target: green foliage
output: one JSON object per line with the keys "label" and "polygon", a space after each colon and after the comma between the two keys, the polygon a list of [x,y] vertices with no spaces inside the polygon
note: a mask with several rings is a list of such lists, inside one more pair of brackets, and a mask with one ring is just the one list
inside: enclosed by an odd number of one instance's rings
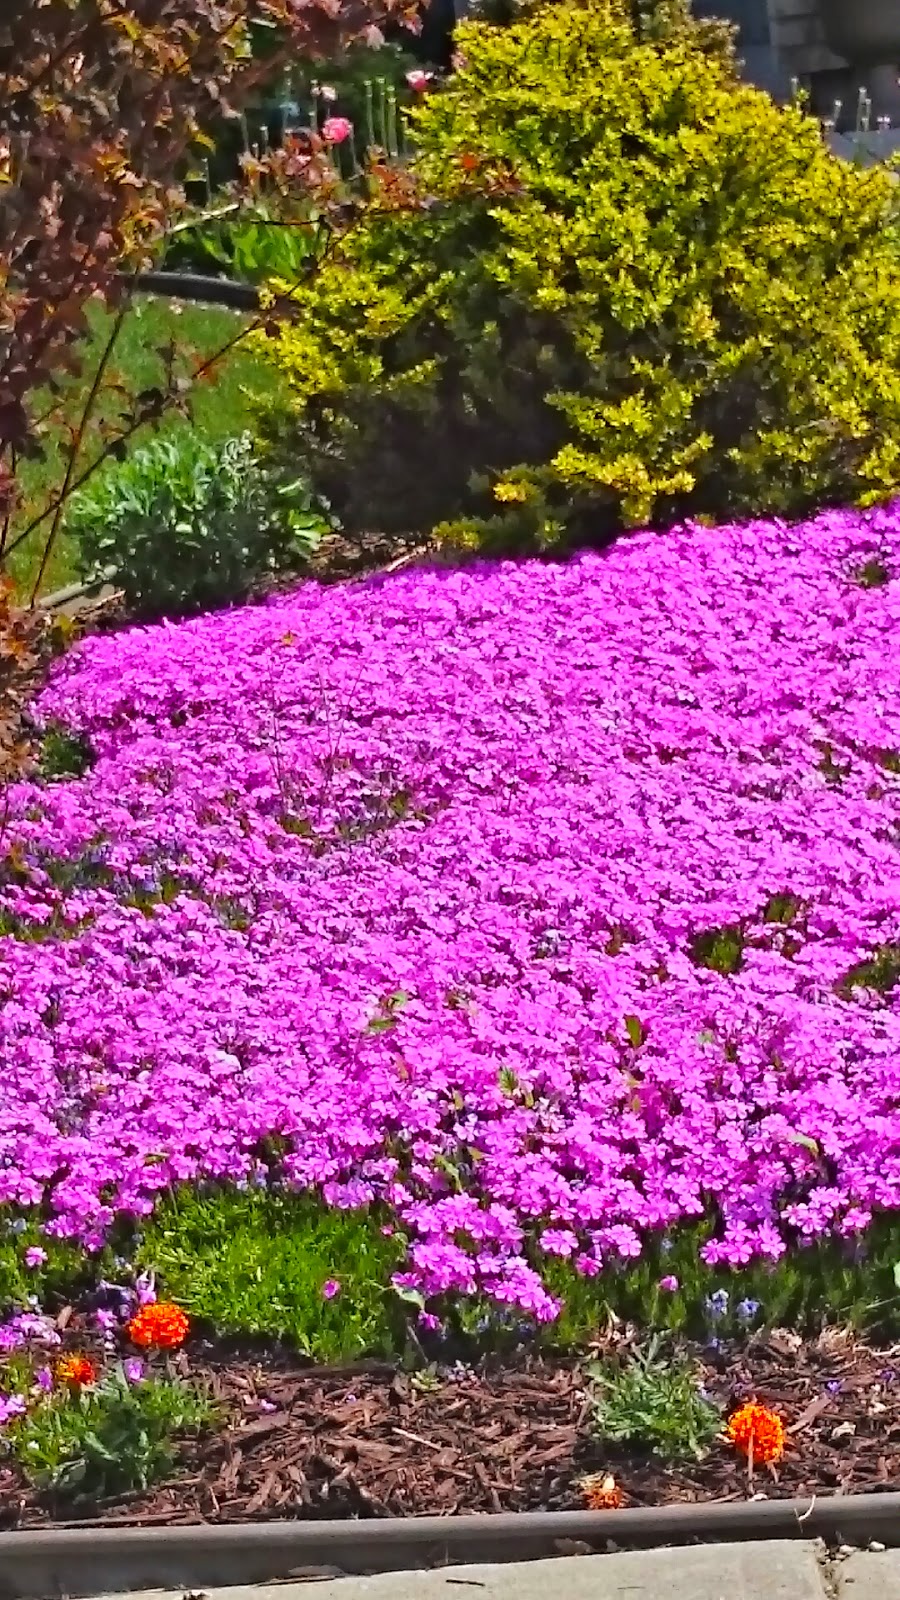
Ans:
{"label": "green foliage", "polygon": [[437,528],[440,539],[488,551],[603,542],[624,527],[684,518],[803,513],[821,503],[877,501],[900,485],[900,272],[891,227],[900,203],[889,172],[860,169],[830,154],[813,119],[738,81],[729,58],[672,6],[638,44],[620,0],[567,0],[530,7],[508,27],[468,22],[457,31],[465,65],[412,116],[416,163],[426,204],[393,212],[376,208],[340,241],[317,279],[297,292],[302,315],[260,344],[292,387],[294,418],[275,408],[261,418],[262,432],[291,460],[305,450],[315,484],[333,504],[347,531]]}
{"label": "green foliage", "polygon": [[65,779],[83,776],[91,767],[94,757],[89,744],[83,736],[73,733],[56,723],[50,723],[43,730],[40,741],[39,760],[40,775],[44,780]]}
{"label": "green foliage", "polygon": [[802,901],[790,891],[785,890],[771,895],[763,908],[763,920],[768,923],[783,925],[790,925],[795,921],[802,909]]}
{"label": "green foliage", "polygon": [[721,1428],[720,1411],[702,1394],[695,1370],[680,1358],[666,1359],[658,1340],[652,1339],[645,1350],[637,1351],[621,1363],[610,1361],[592,1364],[586,1371],[591,1382],[591,1428],[602,1440],[645,1448],[668,1462],[703,1458]]}
{"label": "green foliage", "polygon": [[130,1382],[121,1366],[106,1374],[97,1386],[71,1390],[62,1387],[8,1429],[8,1446],[31,1481],[40,1488],[68,1498],[93,1500],[145,1488],[168,1475],[174,1463],[176,1438],[211,1421],[214,1411],[208,1398],[184,1382],[168,1376],[148,1376],[137,1382]]}
{"label": "green foliage", "polygon": [[227,216],[199,220],[176,234],[166,251],[164,265],[166,270],[188,269],[200,273],[225,274],[245,282],[264,284],[275,277],[293,285],[313,262],[317,247],[316,229],[312,224],[282,223],[276,218],[239,215],[238,221]]}
{"label": "green foliage", "polygon": [[732,975],[740,971],[743,964],[744,938],[741,928],[734,926],[709,930],[696,935],[691,944],[691,958],[699,965],[724,975]]}
{"label": "green foliage", "polygon": [[[406,1349],[409,1307],[422,1304],[416,1295],[401,1296],[390,1288],[391,1275],[403,1264],[406,1242],[401,1233],[383,1235],[381,1213],[335,1211],[310,1194],[185,1188],[161,1201],[139,1235],[123,1218],[103,1252],[86,1257],[73,1243],[44,1236],[40,1210],[0,1213],[0,1311],[24,1307],[30,1294],[48,1307],[79,1303],[102,1280],[127,1281],[133,1271],[155,1269],[164,1293],[223,1333],[290,1339],[318,1361],[341,1361],[367,1354],[400,1354]],[[900,1299],[895,1272],[900,1256],[900,1223],[894,1215],[877,1216],[861,1237],[795,1244],[779,1262],[758,1261],[738,1269],[706,1266],[700,1252],[717,1229],[712,1218],[673,1234],[649,1237],[638,1261],[609,1261],[600,1275],[588,1279],[569,1262],[531,1248],[529,1258],[564,1307],[557,1323],[528,1329],[526,1319],[477,1298],[436,1307],[469,1352],[508,1348],[530,1337],[549,1349],[577,1352],[592,1342],[613,1315],[623,1322],[696,1338],[742,1338],[752,1326],[787,1327],[812,1337],[829,1323],[855,1328],[869,1337],[890,1341],[900,1336]],[[795,1136],[798,1180],[815,1182],[823,1157],[800,1131]],[[35,1270],[24,1267],[25,1250],[39,1243],[49,1259]],[[321,1289],[330,1278],[340,1283],[340,1294],[325,1300]]]}
{"label": "green foliage", "polygon": [[[177,374],[188,378],[193,364],[210,356],[238,334],[247,319],[223,308],[171,303],[154,297],[133,302],[116,342],[114,376],[130,392],[141,392],[165,384],[165,350],[175,348]],[[72,378],[60,373],[55,397],[45,390],[38,399],[58,407],[58,422],[44,439],[45,456],[21,462],[18,475],[20,495],[12,531],[20,531],[48,501],[66,468],[67,428],[78,424],[91,379],[109,335],[112,316],[97,304],[89,306],[87,316],[91,334],[85,348],[84,371]],[[207,443],[237,436],[246,429],[251,412],[251,397],[267,388],[270,400],[275,375],[270,366],[239,343],[216,368],[215,382],[198,386],[191,398],[190,418],[173,411],[161,422],[161,437],[176,437],[193,429]],[[81,465],[88,466],[101,452],[108,429],[115,428],[122,397],[113,390],[100,396],[79,457]],[[40,528],[9,559],[10,574],[19,590],[30,592],[44,544]],[[73,581],[77,574],[75,539],[64,534],[57,543],[43,586],[48,591]],[[142,445],[147,435],[137,435],[135,446]]]}
{"label": "green foliage", "polygon": [[[400,1345],[398,1307],[390,1286],[391,1275],[399,1267],[403,1246],[395,1236],[384,1236],[374,1214],[333,1209],[311,1198],[268,1192],[217,1191],[203,1194],[186,1189],[161,1207],[146,1228],[139,1261],[157,1271],[166,1292],[193,1314],[211,1321],[218,1331],[288,1338],[317,1360],[330,1362],[355,1358],[367,1353],[387,1353]],[[323,1285],[331,1279],[341,1286],[332,1299],[323,1297]]]}
{"label": "green foliage", "polygon": [[848,994],[855,987],[864,987],[885,995],[889,994],[900,982],[900,944],[887,943],[878,947],[871,956],[854,965],[839,986],[841,993]]}
{"label": "green foliage", "polygon": [[[558,1349],[575,1351],[596,1339],[598,1329],[605,1327],[611,1315],[640,1328],[654,1328],[695,1338],[744,1336],[749,1326],[787,1327],[813,1337],[827,1324],[853,1327],[871,1337],[891,1340],[900,1332],[900,1301],[893,1271],[900,1256],[900,1225],[894,1216],[876,1217],[861,1239],[797,1242],[778,1263],[759,1261],[742,1268],[709,1268],[701,1258],[702,1247],[716,1230],[711,1220],[647,1241],[640,1260],[610,1264],[595,1278],[585,1278],[564,1260],[540,1261],[540,1269],[550,1291],[565,1302],[561,1318],[545,1330],[545,1342]],[[797,1136],[797,1166],[815,1175],[819,1158]],[[711,1316],[710,1301],[724,1296],[728,1307]],[[678,1290],[660,1288],[663,1279],[675,1279]],[[750,1305],[759,1307],[752,1319],[745,1314]]]}
{"label": "green foliage", "polygon": [[258,464],[249,434],[212,446],[187,431],[176,438],[158,440],[120,464],[108,466],[71,499],[66,524],[78,541],[78,561],[86,577],[93,578],[112,567],[131,607],[141,617],[182,614],[238,599],[261,580],[283,570],[297,569],[313,550],[328,525],[302,482],[281,480]]}
{"label": "green foliage", "polygon": [[861,565],[855,576],[858,584],[862,587],[867,589],[884,587],[891,581],[891,574],[884,561],[880,557],[874,556]]}
{"label": "green foliage", "polygon": [[[635,34],[645,41],[669,41],[687,36],[702,49],[730,61],[734,61],[734,45],[738,30],[733,24],[718,18],[694,18],[690,0],[629,0],[628,19]],[[540,9],[545,0],[473,0],[467,13],[471,18],[501,26],[524,20]]]}
{"label": "green foliage", "polygon": [[[89,1281],[94,1270],[99,1274],[112,1265],[106,1252],[88,1262],[79,1247],[72,1242],[45,1236],[41,1229],[41,1216],[36,1208],[25,1215],[13,1214],[5,1207],[0,1215],[0,1312],[11,1306],[25,1306],[30,1295],[63,1299],[69,1295],[76,1294],[85,1281]],[[31,1246],[40,1246],[46,1251],[48,1259],[38,1270],[24,1266],[24,1252]]]}

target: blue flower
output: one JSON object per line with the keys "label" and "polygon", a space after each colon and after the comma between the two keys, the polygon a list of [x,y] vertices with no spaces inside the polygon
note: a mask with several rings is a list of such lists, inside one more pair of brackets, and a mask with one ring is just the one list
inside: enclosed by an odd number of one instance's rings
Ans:
{"label": "blue flower", "polygon": [[747,1298],[738,1303],[735,1309],[738,1319],[745,1324],[753,1321],[757,1315],[760,1309],[760,1301],[751,1298]]}
{"label": "blue flower", "polygon": [[710,1320],[717,1320],[727,1314],[729,1303],[729,1296],[727,1290],[719,1289],[706,1298],[706,1310]]}

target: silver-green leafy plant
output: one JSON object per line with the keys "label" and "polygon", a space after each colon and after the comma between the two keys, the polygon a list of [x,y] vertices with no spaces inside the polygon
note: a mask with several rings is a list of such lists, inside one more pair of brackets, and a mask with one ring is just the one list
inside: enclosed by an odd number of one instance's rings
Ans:
{"label": "silver-green leafy plant", "polygon": [[316,503],[304,481],[277,474],[258,459],[249,434],[211,444],[187,428],[159,439],[120,462],[111,464],[71,499],[66,516],[67,529],[77,542],[77,562],[84,579],[93,581],[112,572],[133,613],[142,618],[183,615],[237,600],[280,572],[300,570],[331,525],[321,502]]}
{"label": "silver-green leafy plant", "polygon": [[605,1442],[636,1446],[668,1461],[703,1457],[721,1429],[721,1415],[715,1404],[703,1391],[693,1366],[681,1357],[666,1355],[658,1339],[652,1339],[644,1350],[633,1351],[622,1363],[611,1359],[587,1367],[590,1390],[592,1432]]}

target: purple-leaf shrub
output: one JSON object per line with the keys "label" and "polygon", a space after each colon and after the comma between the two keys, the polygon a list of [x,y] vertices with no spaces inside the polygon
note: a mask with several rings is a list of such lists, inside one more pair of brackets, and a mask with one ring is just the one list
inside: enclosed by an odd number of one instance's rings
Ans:
{"label": "purple-leaf shrub", "polygon": [[[181,1180],[278,1180],[314,1189],[336,1207],[386,1201],[411,1240],[398,1288],[421,1295],[479,1291],[549,1319],[558,1309],[533,1267],[534,1247],[587,1273],[640,1254],[646,1234],[711,1213],[722,1219],[704,1254],[711,1263],[780,1257],[792,1240],[863,1230],[874,1210],[900,1206],[900,1019],[891,995],[845,985],[848,972],[900,937],[900,655],[900,580],[865,587],[867,563],[900,572],[900,509],[824,515],[799,527],[771,523],[637,535],[565,565],[529,563],[414,572],[340,589],[304,584],[290,597],[192,621],[83,640],[60,667],[37,708],[87,739],[97,759],[84,777],[13,789],[0,911],[17,935],[2,938],[0,1202],[49,1207],[48,1232],[98,1246],[117,1214],[147,1215],[160,1191]],[[697,961],[704,935],[736,929],[739,959],[724,973]]]}

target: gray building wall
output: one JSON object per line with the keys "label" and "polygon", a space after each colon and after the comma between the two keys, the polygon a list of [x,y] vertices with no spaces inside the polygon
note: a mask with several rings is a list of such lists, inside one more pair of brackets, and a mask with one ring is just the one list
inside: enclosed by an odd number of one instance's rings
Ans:
{"label": "gray building wall", "polygon": [[889,117],[892,123],[900,124],[900,87],[897,82],[899,65],[880,67],[861,74],[853,70],[847,62],[832,53],[826,45],[817,0],[694,0],[694,10],[701,15],[723,15],[739,25],[739,50],[746,77],[780,98],[788,97],[792,80],[797,80],[808,93],[812,109],[823,118],[831,118],[836,101],[840,103],[839,126],[853,129],[856,124],[860,90],[865,90],[872,103],[872,121],[875,126],[879,117]]}
{"label": "gray building wall", "polygon": [[[772,93],[777,98],[785,98],[790,92],[790,70],[775,48],[768,0],[694,0],[692,8],[696,16],[704,17],[723,17],[738,26],[738,49],[747,79]],[[811,0],[794,0],[799,4],[811,3]]]}

